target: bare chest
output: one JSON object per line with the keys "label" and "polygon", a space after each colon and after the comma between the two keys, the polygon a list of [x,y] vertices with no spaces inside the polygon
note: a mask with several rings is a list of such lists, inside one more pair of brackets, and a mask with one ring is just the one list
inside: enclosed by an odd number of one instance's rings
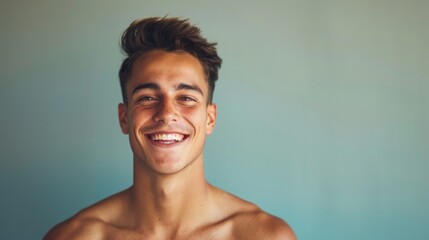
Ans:
{"label": "bare chest", "polygon": [[175,234],[161,233],[156,234],[144,232],[140,232],[115,228],[116,229],[111,229],[103,234],[103,240],[115,240],[119,239],[128,240],[187,240],[223,240],[236,239],[233,235],[232,229],[224,225],[219,226],[213,226],[206,228],[195,230],[188,233],[179,234]]}

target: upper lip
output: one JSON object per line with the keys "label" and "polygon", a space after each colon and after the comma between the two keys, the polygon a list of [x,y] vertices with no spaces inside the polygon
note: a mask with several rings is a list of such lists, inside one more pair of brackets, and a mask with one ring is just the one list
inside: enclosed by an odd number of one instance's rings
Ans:
{"label": "upper lip", "polygon": [[184,136],[188,135],[188,134],[180,132],[174,131],[158,131],[154,132],[144,134],[147,135],[162,134],[177,134],[186,135]]}

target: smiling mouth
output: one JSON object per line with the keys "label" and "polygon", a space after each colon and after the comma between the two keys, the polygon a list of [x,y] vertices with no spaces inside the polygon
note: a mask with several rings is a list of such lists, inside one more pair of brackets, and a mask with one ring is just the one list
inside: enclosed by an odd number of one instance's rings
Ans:
{"label": "smiling mouth", "polygon": [[153,141],[160,144],[165,144],[167,145],[181,142],[186,139],[189,135],[186,135],[178,133],[157,133],[153,134],[148,134],[147,137]]}

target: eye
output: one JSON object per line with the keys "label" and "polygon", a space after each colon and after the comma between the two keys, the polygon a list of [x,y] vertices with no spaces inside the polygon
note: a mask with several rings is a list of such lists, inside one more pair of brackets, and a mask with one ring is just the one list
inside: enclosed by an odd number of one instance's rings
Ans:
{"label": "eye", "polygon": [[179,103],[185,106],[192,106],[196,104],[198,102],[196,98],[191,96],[180,96],[178,99]]}
{"label": "eye", "polygon": [[196,100],[192,98],[187,96],[182,96],[184,97],[179,98],[179,100],[186,101],[194,101]]}
{"label": "eye", "polygon": [[139,97],[139,101],[147,101],[156,100],[152,97],[145,96],[140,98]]}
{"label": "eye", "polygon": [[155,98],[150,96],[144,96],[138,99],[140,101],[151,101],[155,100]]}
{"label": "eye", "polygon": [[158,99],[156,97],[150,96],[142,96],[138,98],[137,97],[137,102],[143,104],[148,104],[155,103]]}

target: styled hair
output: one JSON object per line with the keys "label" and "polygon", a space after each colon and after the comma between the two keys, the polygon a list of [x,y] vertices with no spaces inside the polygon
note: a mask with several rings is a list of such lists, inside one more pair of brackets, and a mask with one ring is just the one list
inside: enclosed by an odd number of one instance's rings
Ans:
{"label": "styled hair", "polygon": [[218,78],[218,71],[221,66],[222,60],[218,55],[216,49],[216,43],[210,43],[202,36],[199,28],[189,23],[188,19],[170,18],[162,18],[154,17],[133,21],[130,25],[124,32],[121,39],[121,47],[126,56],[122,63],[119,73],[120,84],[122,93],[123,102],[127,104],[127,83],[132,74],[133,65],[137,59],[145,53],[154,50],[162,50],[170,52],[185,52],[190,54],[197,58],[202,65],[209,89],[208,103],[212,103],[215,82]]}

